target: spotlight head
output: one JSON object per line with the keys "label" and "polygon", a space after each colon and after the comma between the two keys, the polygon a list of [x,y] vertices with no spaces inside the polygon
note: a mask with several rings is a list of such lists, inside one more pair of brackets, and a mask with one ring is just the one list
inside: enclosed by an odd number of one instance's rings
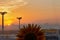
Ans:
{"label": "spotlight head", "polygon": [[1,15],[3,15],[7,13],[8,12],[0,12]]}
{"label": "spotlight head", "polygon": [[17,17],[18,20],[19,18],[19,20],[23,18],[21,17]]}

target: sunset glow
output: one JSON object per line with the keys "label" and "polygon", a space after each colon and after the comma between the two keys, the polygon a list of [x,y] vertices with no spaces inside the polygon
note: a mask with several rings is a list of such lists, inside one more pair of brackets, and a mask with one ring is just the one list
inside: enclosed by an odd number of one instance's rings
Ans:
{"label": "sunset glow", "polygon": [[12,24],[12,20],[9,20],[9,19],[5,21],[5,25],[11,25]]}
{"label": "sunset glow", "polygon": [[[60,23],[59,19],[60,21],[60,15],[59,17],[60,13],[60,10],[59,12],[60,8],[59,9],[60,5],[58,1],[60,0],[58,0],[56,3],[56,0],[51,1],[53,0],[43,0],[45,1],[39,0],[10,0],[6,1],[8,0],[4,1],[1,0],[0,3],[1,3],[0,6],[0,8],[1,6],[0,11],[6,11],[8,13],[5,15],[5,19],[4,22],[5,20],[5,25],[18,24],[18,22],[17,17],[21,16],[22,17],[21,24],[28,23]],[[1,16],[0,18],[1,20]],[[1,22],[0,24],[1,26]],[[8,3],[7,4],[7,2],[8,2]],[[11,2],[11,3],[10,4],[10,2]],[[56,5],[57,5],[57,6],[56,7]]]}

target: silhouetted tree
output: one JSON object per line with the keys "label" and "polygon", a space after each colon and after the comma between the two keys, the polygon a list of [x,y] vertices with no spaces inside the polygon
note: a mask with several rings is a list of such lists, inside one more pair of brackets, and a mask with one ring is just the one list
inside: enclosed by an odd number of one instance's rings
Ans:
{"label": "silhouetted tree", "polygon": [[41,32],[41,28],[40,25],[35,24],[37,25],[32,24],[28,24],[28,26],[23,26],[23,29],[22,27],[17,35],[18,38],[15,40],[45,40],[44,32],[42,30]]}

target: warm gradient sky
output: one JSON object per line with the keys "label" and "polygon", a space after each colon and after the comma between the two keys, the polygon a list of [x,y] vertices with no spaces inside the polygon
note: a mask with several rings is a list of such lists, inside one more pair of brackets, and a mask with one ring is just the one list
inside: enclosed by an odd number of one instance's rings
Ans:
{"label": "warm gradient sky", "polygon": [[[54,23],[52,24],[56,23],[59,24],[60,22],[60,0],[0,0],[0,11],[7,11],[7,14],[5,16],[5,25],[18,24],[18,19],[17,21],[16,17],[22,16],[21,24],[30,23]],[[0,17],[0,26],[1,24],[1,15]]]}

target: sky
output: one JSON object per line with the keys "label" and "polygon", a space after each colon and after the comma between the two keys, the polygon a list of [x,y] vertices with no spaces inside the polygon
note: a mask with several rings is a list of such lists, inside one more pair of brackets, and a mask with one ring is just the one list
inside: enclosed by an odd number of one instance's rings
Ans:
{"label": "sky", "polygon": [[[31,23],[38,24],[42,24],[46,23],[51,24],[60,24],[60,10],[59,12],[60,8],[60,0],[0,0],[0,11],[6,11],[8,13],[6,14],[5,15],[5,19],[4,17],[5,21],[4,19],[5,26],[9,26],[13,24],[16,25],[18,25],[18,21],[17,17],[22,17],[21,22],[21,24],[26,24]],[[2,19],[1,18],[2,18],[1,15],[0,16],[0,26],[1,24]]]}

